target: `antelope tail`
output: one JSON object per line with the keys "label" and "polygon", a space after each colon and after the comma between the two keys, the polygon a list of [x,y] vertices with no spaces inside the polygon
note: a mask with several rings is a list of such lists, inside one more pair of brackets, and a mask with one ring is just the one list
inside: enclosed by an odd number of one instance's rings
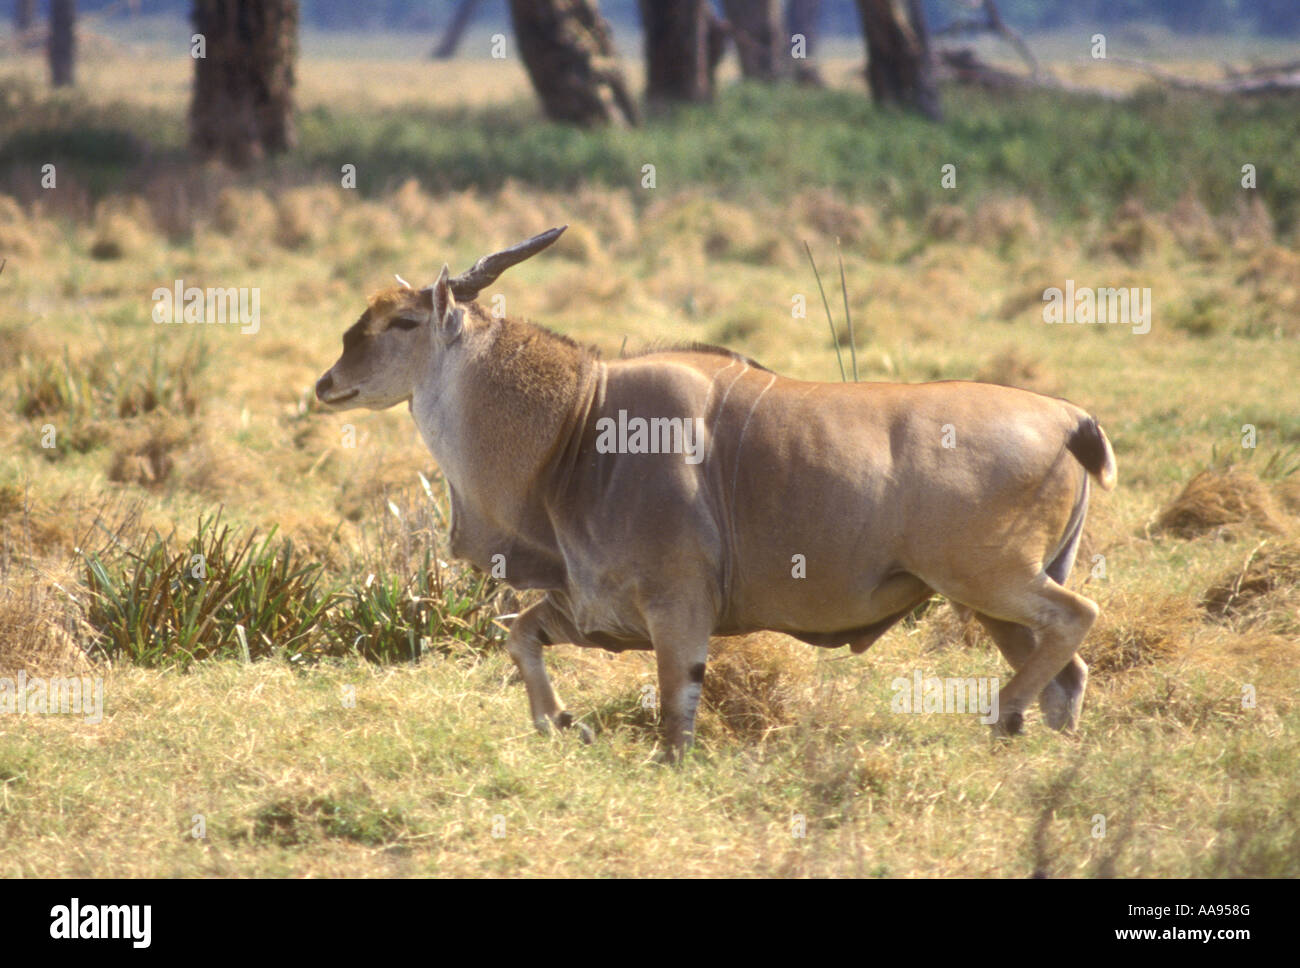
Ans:
{"label": "antelope tail", "polygon": [[1116,461],[1110,441],[1094,417],[1084,415],[1070,435],[1065,446],[1076,458],[1088,473],[1094,476],[1103,490],[1112,490],[1116,482]]}

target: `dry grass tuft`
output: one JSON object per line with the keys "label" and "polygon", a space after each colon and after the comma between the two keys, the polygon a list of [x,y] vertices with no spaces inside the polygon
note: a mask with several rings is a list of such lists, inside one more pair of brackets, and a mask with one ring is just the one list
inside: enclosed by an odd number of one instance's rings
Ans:
{"label": "dry grass tuft", "polygon": [[365,261],[387,263],[410,256],[404,234],[405,222],[387,206],[365,203],[348,207],[337,221],[337,238],[344,239],[361,240],[358,254]]}
{"label": "dry grass tuft", "polygon": [[407,228],[434,231],[439,229],[433,199],[423,191],[419,182],[415,177],[406,179],[399,188],[390,195],[386,203],[400,220],[401,224]]}
{"label": "dry grass tuft", "polygon": [[1293,479],[1287,478],[1275,483],[1274,491],[1281,505],[1291,514],[1300,514],[1300,479]]}
{"label": "dry grass tuft", "polygon": [[199,427],[197,439],[176,456],[175,473],[182,486],[193,493],[215,500],[227,500],[248,492],[258,479],[258,466],[247,450],[228,439]]}
{"label": "dry grass tuft", "polygon": [[96,207],[90,253],[93,258],[100,260],[115,260],[136,255],[146,249],[156,235],[156,228],[150,207],[145,200],[136,196],[114,196],[103,201]]}
{"label": "dry grass tuft", "polygon": [[974,376],[975,381],[1027,389],[1042,393],[1053,393],[1056,386],[1046,372],[1042,362],[1029,356],[1016,345],[1010,345],[984,363]]}
{"label": "dry grass tuft", "polygon": [[924,225],[924,234],[932,240],[952,240],[962,233],[967,223],[967,215],[964,209],[956,205],[945,204],[932,207],[927,214]]}
{"label": "dry grass tuft", "polygon": [[868,206],[848,204],[835,192],[825,189],[807,189],[792,199],[790,214],[797,225],[811,229],[829,241],[839,239],[844,246],[852,248],[866,247],[875,254],[878,247],[880,228],[878,214]]}
{"label": "dry grass tuft", "polygon": [[739,738],[756,739],[775,729],[793,723],[800,697],[811,680],[813,661],[805,646],[776,633],[762,632],[740,637],[730,637],[715,641],[702,690],[703,707],[717,716],[727,730]]}
{"label": "dry grass tuft", "polygon": [[116,260],[137,254],[144,248],[150,238],[149,233],[123,212],[111,212],[97,219],[89,253],[95,259],[107,261]]}
{"label": "dry grass tuft", "polygon": [[984,644],[991,648],[993,644],[987,637],[982,625],[973,617],[973,612],[964,616],[950,603],[943,603],[936,597],[919,607],[924,610],[917,623],[923,645],[927,651],[935,651],[957,646],[968,649]]}
{"label": "dry grass tuft", "polygon": [[266,239],[272,236],[276,230],[278,215],[276,207],[261,190],[227,187],[221,191],[216,202],[213,221],[218,231],[228,236],[249,239]]}
{"label": "dry grass tuft", "polygon": [[586,266],[597,265],[604,261],[601,241],[596,234],[589,226],[582,224],[571,225],[555,246],[556,255],[578,264]]}
{"label": "dry grass tuft", "polygon": [[1217,620],[1249,627],[1264,622],[1286,626],[1276,630],[1300,633],[1300,544],[1293,541],[1270,542],[1266,540],[1252,550],[1241,567],[1227,570],[1204,593],[1200,605],[1208,615]]}
{"label": "dry grass tuft", "polygon": [[1259,321],[1250,329],[1257,335],[1265,335],[1279,339],[1300,337],[1300,254],[1280,245],[1259,245],[1247,264],[1238,274],[1236,282],[1250,294],[1252,306],[1259,314]]}
{"label": "dry grass tuft", "polygon": [[1237,206],[1229,224],[1229,233],[1234,245],[1248,248],[1254,246],[1271,244],[1275,237],[1274,221],[1266,205],[1256,192],[1247,192],[1251,196],[1248,201],[1238,198]]}
{"label": "dry grass tuft", "polygon": [[1103,604],[1100,616],[1084,640],[1079,653],[1094,675],[1106,676],[1170,659],[1184,651],[1196,622],[1195,606],[1186,598],[1175,596],[1138,600],[1120,593]]}
{"label": "dry grass tuft", "polygon": [[36,254],[39,248],[38,239],[20,205],[12,198],[6,195],[0,195],[0,252],[8,256],[30,256]]}
{"label": "dry grass tuft", "polygon": [[[22,492],[18,491],[16,497],[18,505],[0,513],[0,545],[3,555],[16,559],[35,559],[50,555],[71,553],[77,537],[68,515],[54,502],[48,505],[32,500],[25,501]],[[14,492],[8,485],[0,496],[6,503],[15,498]]]}
{"label": "dry grass tuft", "polygon": [[[68,673],[86,668],[91,664],[66,627],[71,619],[68,606],[47,577],[30,573],[20,575],[10,574],[0,567],[3,580],[0,584],[0,675],[12,675],[23,669],[31,676],[53,671]],[[71,579],[64,577],[64,581],[71,585]]]}
{"label": "dry grass tuft", "polygon": [[276,202],[277,222],[275,236],[276,242],[286,249],[298,249],[318,244],[327,237],[329,227],[343,208],[338,191],[326,186],[313,186],[293,189],[283,193]]}
{"label": "dry grass tuft", "polygon": [[1186,192],[1168,213],[1167,222],[1177,243],[1191,256],[1203,261],[1216,261],[1224,256],[1226,248],[1213,218],[1193,192]]}
{"label": "dry grass tuft", "polygon": [[1284,290],[1300,287],[1300,254],[1280,245],[1273,245],[1262,249],[1251,258],[1245,269],[1239,274],[1236,280],[1238,284],[1249,284],[1258,289]]}
{"label": "dry grass tuft", "polygon": [[1115,215],[1112,231],[1104,238],[1104,248],[1131,263],[1136,262],[1160,248],[1168,239],[1170,232],[1147,212],[1143,205],[1135,199],[1131,199],[1119,207]]}
{"label": "dry grass tuft", "polygon": [[120,441],[114,448],[108,475],[109,480],[119,483],[133,483],[148,487],[156,487],[164,483],[170,476],[175,464],[173,453],[191,434],[187,422],[156,412],[138,425],[127,428],[123,433]]}
{"label": "dry grass tuft", "polygon": [[659,248],[680,248],[685,240],[691,240],[703,258],[743,262],[758,265],[792,265],[795,258],[794,245],[750,209],[694,192],[686,192],[651,205],[644,216],[647,234]]}
{"label": "dry grass tuft", "polygon": [[1194,476],[1175,499],[1160,512],[1154,530],[1169,533],[1182,538],[1191,538],[1231,525],[1252,524],[1264,530],[1280,533],[1283,529],[1273,499],[1253,473],[1237,469],[1220,470],[1207,469]]}
{"label": "dry grass tuft", "polygon": [[1022,197],[989,199],[979,204],[966,224],[964,238],[973,244],[995,247],[1003,251],[1018,243],[1036,241],[1041,237],[1042,231],[1036,209],[1031,201]]}
{"label": "dry grass tuft", "polygon": [[569,219],[571,225],[585,224],[595,231],[614,255],[631,255],[637,251],[640,233],[636,209],[629,191],[602,189],[584,184],[573,198],[570,205],[571,215]]}
{"label": "dry grass tuft", "polygon": [[472,242],[477,245],[490,233],[490,228],[496,222],[475,189],[455,192],[441,201],[437,212],[438,227],[444,239],[453,242]]}

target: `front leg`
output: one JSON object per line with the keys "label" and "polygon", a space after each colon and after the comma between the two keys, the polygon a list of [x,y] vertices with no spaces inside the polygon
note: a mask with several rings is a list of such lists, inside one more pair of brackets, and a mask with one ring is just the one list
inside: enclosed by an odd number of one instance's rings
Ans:
{"label": "front leg", "polygon": [[680,761],[686,750],[693,746],[696,714],[701,695],[708,653],[710,625],[704,613],[679,606],[671,611],[650,617],[651,636],[657,664],[660,694],[661,728],[666,742],[669,761]]}
{"label": "front leg", "polygon": [[[549,733],[553,727],[566,728],[574,724],[573,716],[563,709],[548,676],[542,656],[542,647],[552,642],[546,631],[547,619],[553,617],[552,605],[544,600],[521,612],[511,626],[505,648],[516,664],[526,688],[532,720],[539,733]],[[591,741],[590,730],[579,724],[580,733],[585,743]]]}

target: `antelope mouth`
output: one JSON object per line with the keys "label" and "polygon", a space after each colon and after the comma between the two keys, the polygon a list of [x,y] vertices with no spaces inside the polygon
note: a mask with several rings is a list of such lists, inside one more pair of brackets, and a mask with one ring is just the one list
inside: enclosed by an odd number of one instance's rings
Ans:
{"label": "antelope mouth", "polygon": [[321,398],[326,405],[336,405],[356,397],[360,393],[360,388],[354,388],[353,390],[330,398]]}

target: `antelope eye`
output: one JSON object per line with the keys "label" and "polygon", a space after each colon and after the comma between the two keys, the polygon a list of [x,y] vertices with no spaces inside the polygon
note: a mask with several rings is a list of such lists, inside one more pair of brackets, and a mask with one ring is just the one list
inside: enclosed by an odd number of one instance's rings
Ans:
{"label": "antelope eye", "polygon": [[413,329],[421,325],[418,320],[407,318],[396,318],[390,323],[388,328],[395,328],[405,330]]}

